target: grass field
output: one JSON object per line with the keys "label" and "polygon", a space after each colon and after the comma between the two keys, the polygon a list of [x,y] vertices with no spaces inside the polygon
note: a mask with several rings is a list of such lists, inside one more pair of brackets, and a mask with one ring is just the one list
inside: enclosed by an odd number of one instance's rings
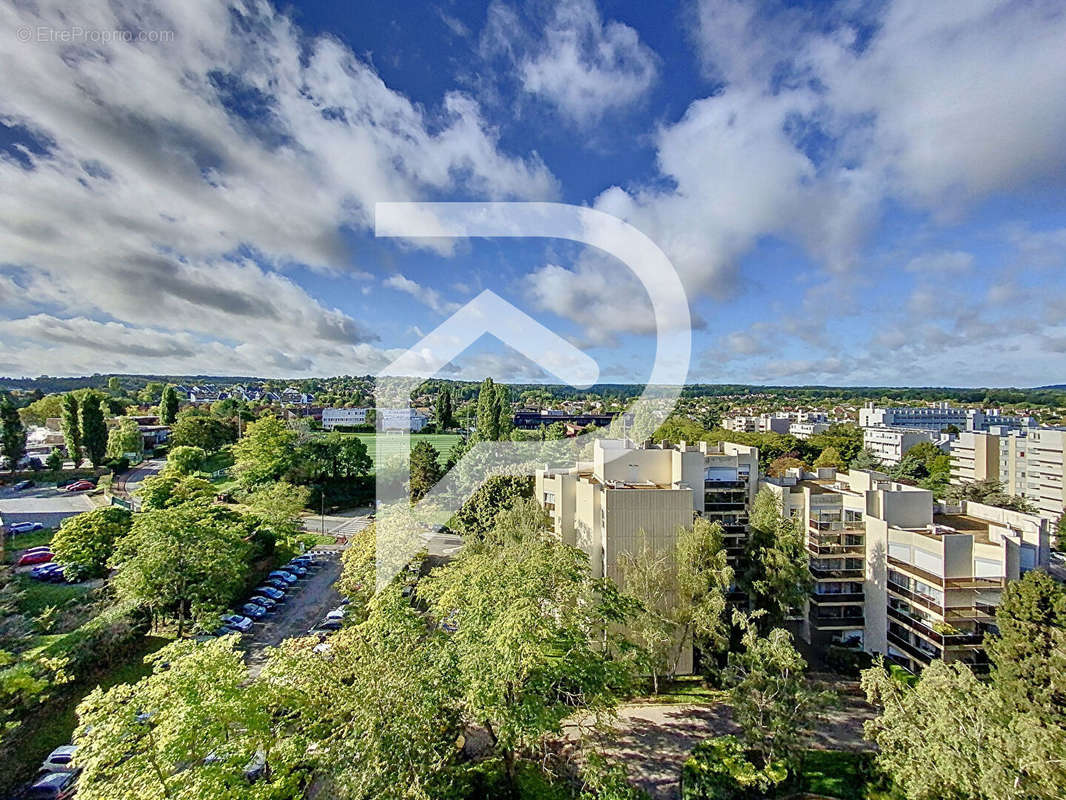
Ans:
{"label": "grass field", "polygon": [[[385,458],[399,453],[403,437],[396,435],[368,433],[345,434],[359,438],[366,444],[371,459],[376,462],[377,457],[376,444],[376,439],[380,438],[383,443],[383,449]],[[451,448],[462,438],[455,434],[411,434],[410,439],[411,447],[415,446],[420,441],[428,441],[440,454],[439,462],[443,465],[446,461]]]}
{"label": "grass field", "polygon": [[20,603],[20,610],[27,615],[36,616],[50,606],[62,607],[70,600],[83,595],[88,591],[88,587],[84,584],[51,583],[33,580],[28,574],[19,574],[16,579],[18,587],[23,593]]}

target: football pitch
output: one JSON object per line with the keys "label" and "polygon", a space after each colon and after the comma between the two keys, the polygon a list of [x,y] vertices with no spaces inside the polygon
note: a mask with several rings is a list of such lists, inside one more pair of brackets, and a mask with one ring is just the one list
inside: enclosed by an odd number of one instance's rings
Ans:
{"label": "football pitch", "polygon": [[[398,435],[367,433],[347,434],[360,438],[366,445],[371,459],[376,463],[378,457],[376,440],[380,439],[382,444],[382,454],[386,460],[392,455],[399,454],[403,437]],[[440,454],[439,463],[443,465],[447,460],[448,455],[455,443],[459,441],[461,437],[455,434],[421,434],[413,433],[410,437],[410,444],[412,448],[420,441],[428,441]]]}

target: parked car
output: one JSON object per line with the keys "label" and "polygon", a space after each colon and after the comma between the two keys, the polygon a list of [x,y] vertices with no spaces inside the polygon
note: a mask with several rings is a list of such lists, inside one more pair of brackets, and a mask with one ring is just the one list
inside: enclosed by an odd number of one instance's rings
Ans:
{"label": "parked car", "polygon": [[330,611],[325,618],[327,620],[342,620],[346,613],[347,607],[343,605]]}
{"label": "parked car", "polygon": [[58,568],[47,573],[42,579],[48,582],[57,583],[74,582],[73,573],[69,574],[66,571],[61,565]]}
{"label": "parked car", "polygon": [[240,634],[243,632],[229,624],[223,624],[212,632],[212,635],[219,637],[236,633],[236,634]]}
{"label": "parked car", "polygon": [[62,568],[58,563],[50,562],[33,567],[30,573],[31,577],[35,579],[44,579],[44,576],[48,573],[57,570],[61,570]]}
{"label": "parked car", "polygon": [[291,573],[281,570],[275,570],[269,574],[268,578],[273,578],[280,579],[289,584],[293,584],[298,581],[298,577]]}
{"label": "parked car", "polygon": [[23,480],[18,482],[13,485],[13,491],[22,491],[29,488],[33,487],[35,484],[33,480]]}
{"label": "parked car", "polygon": [[22,551],[24,553],[51,552],[50,545],[41,545],[28,548]]}
{"label": "parked car", "polygon": [[21,556],[16,563],[16,566],[23,566],[51,562],[54,556],[50,549],[45,551],[35,551],[37,552],[28,551]]}
{"label": "parked car", "polygon": [[266,616],[266,609],[259,605],[251,602],[248,602],[239,609],[241,613],[253,620],[259,620]]}
{"label": "parked car", "polygon": [[24,796],[27,800],[66,800],[75,796],[76,786],[76,773],[71,771],[52,772],[40,778],[27,790]]}
{"label": "parked car", "polygon": [[284,571],[294,575],[299,578],[306,576],[309,573],[307,568],[298,564],[292,564],[290,563],[284,567]]}
{"label": "parked car", "polygon": [[247,617],[237,614],[232,614],[221,617],[224,624],[232,627],[241,632],[246,632],[252,627],[253,621]]}
{"label": "parked car", "polygon": [[95,484],[87,480],[78,480],[66,486],[63,490],[69,492],[73,492],[84,491],[95,488]]}
{"label": "parked car", "polygon": [[275,600],[261,595],[257,595],[250,597],[248,602],[262,607],[268,613],[276,609],[277,603]]}
{"label": "parked car", "polygon": [[310,633],[328,632],[332,632],[340,629],[343,625],[342,620],[338,619],[327,619],[329,618],[323,620],[311,629]]}
{"label": "parked car", "polygon": [[9,531],[13,534],[23,533],[41,530],[45,527],[41,522],[35,522],[25,521],[11,524],[8,527]]}
{"label": "parked car", "polygon": [[264,581],[265,585],[282,591],[287,590],[291,584],[279,578],[271,577]]}
{"label": "parked car", "polygon": [[276,602],[277,603],[283,603],[285,600],[285,592],[282,590],[270,585],[256,587],[255,592]]}
{"label": "parked car", "polygon": [[73,770],[72,762],[77,749],[75,745],[64,745],[54,749],[45,759],[41,766],[41,771],[50,772],[67,772]]}

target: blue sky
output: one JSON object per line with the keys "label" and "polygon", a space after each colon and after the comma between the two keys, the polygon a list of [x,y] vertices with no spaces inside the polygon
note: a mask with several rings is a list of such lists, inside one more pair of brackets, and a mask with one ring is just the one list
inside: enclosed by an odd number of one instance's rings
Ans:
{"label": "blue sky", "polygon": [[[1066,92],[1066,12],[1055,2],[884,3],[594,2],[295,3],[135,2],[88,0],[77,5],[46,1],[0,7],[0,348],[0,375],[132,372],[305,376],[376,372],[485,288],[497,293],[595,357],[604,381],[643,381],[655,355],[654,324],[646,294],[623,265],[593,250],[557,241],[474,239],[449,248],[373,237],[373,203],[397,200],[552,200],[596,208],[623,218],[661,246],[682,278],[695,322],[690,380],[704,382],[1023,386],[1066,382]],[[553,380],[533,363],[486,338],[448,369],[450,377]]]}

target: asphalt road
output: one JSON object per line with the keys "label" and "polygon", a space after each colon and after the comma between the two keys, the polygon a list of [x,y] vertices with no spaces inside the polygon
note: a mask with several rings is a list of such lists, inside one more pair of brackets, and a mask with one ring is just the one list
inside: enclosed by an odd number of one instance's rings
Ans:
{"label": "asphalt road", "polygon": [[278,646],[284,639],[307,635],[307,630],[324,618],[327,613],[338,605],[341,598],[334,585],[340,574],[340,553],[334,551],[325,559],[321,561],[318,569],[306,579],[298,582],[295,589],[289,591],[286,602],[280,605],[262,621],[254,624],[251,630],[242,639],[250,674],[255,677],[261,671],[267,660],[267,648]]}
{"label": "asphalt road", "polygon": [[[34,487],[17,492],[8,487],[0,491],[0,517],[4,526],[18,522],[40,522],[45,528],[56,528],[63,519],[92,509],[94,506],[85,493],[69,493],[60,491],[53,487]],[[17,547],[19,537],[15,535],[13,545]]]}
{"label": "asphalt road", "polygon": [[142,482],[147,478],[157,474],[163,469],[166,463],[165,459],[148,459],[121,476],[114,488],[117,493],[132,496],[137,490]]}

